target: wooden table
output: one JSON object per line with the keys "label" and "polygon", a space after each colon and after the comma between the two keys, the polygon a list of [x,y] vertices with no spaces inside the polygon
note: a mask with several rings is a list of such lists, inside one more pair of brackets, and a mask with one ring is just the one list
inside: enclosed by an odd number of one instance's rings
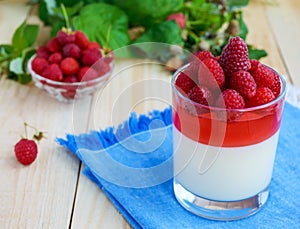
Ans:
{"label": "wooden table", "polygon": [[[113,104],[117,99],[118,92],[138,81],[153,77],[168,82],[171,75],[156,64],[134,66],[140,61],[134,60],[117,60],[115,70],[118,74],[118,80],[113,81],[101,96],[96,96],[77,102],[75,106],[71,104],[59,103],[32,85],[21,85],[13,81],[1,77],[0,86],[0,135],[1,139],[0,148],[0,228],[131,228],[97,186],[81,174],[82,166],[78,159],[55,142],[55,137],[64,137],[65,133],[81,133],[92,129],[103,128],[122,121],[127,118],[122,112],[114,116],[114,120],[110,120],[113,112]],[[244,16],[250,31],[248,38],[248,42],[266,50],[269,55],[263,59],[264,63],[274,67],[281,73],[286,75],[290,83],[300,87],[300,66],[299,62],[300,54],[300,29],[300,2],[296,0],[265,1],[259,0],[252,0],[249,6],[244,9]],[[38,158],[33,164],[27,167],[20,165],[14,157],[13,146],[23,132],[23,125],[25,121],[39,128],[46,131],[47,139],[40,143]],[[13,33],[18,26],[30,12],[30,7],[22,1],[0,1],[0,43],[9,43]],[[159,93],[155,87],[151,87],[146,90],[141,89],[134,92],[128,97],[128,104],[123,105],[139,112],[146,112],[153,107],[157,108],[166,104],[155,101],[136,103],[133,99],[137,94],[149,92]],[[37,17],[31,13],[30,20],[36,21]],[[127,66],[134,67],[124,70]]]}

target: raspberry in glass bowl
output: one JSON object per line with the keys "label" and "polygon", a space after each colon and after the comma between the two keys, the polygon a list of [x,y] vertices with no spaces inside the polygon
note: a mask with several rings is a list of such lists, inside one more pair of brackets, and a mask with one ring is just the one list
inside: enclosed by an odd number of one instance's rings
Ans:
{"label": "raspberry in glass bowl", "polygon": [[114,57],[112,52],[106,53],[98,43],[89,41],[86,35],[80,31],[71,31],[67,29],[63,29],[58,32],[56,37],[54,37],[44,46],[39,47],[35,55],[31,57],[27,64],[27,68],[32,77],[33,81],[37,87],[46,91],[51,96],[62,102],[70,102],[76,99],[80,99],[91,95],[105,86],[105,84],[110,77],[114,67]]}
{"label": "raspberry in glass bowl", "polygon": [[259,211],[265,204],[269,195],[269,185],[271,180],[278,139],[286,89],[286,81],[279,73],[256,60],[249,60],[246,44],[238,37],[233,37],[224,49],[220,57],[214,57],[205,53],[198,53],[195,60],[178,70],[172,77],[172,86],[174,169],[174,193],[180,204],[188,210],[202,217],[217,220],[234,220],[247,217]]}

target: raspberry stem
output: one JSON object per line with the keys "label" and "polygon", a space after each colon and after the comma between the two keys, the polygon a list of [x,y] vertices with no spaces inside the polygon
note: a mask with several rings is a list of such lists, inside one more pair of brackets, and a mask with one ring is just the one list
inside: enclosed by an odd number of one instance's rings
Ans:
{"label": "raspberry stem", "polygon": [[33,139],[37,141],[38,143],[41,139],[46,138],[44,134],[45,133],[38,130],[38,129],[31,125],[26,122],[24,122],[25,131],[25,135],[26,139],[28,139],[28,135],[27,128],[28,127],[34,130],[35,132],[34,136],[33,134]]}
{"label": "raspberry stem", "polygon": [[61,7],[64,18],[66,23],[66,27],[69,28],[70,28],[70,24],[68,15],[65,7],[64,4],[61,4]]}

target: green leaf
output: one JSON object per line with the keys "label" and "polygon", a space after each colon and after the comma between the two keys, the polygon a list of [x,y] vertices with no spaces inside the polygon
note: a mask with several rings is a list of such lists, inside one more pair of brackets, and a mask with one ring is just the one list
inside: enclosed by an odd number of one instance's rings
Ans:
{"label": "green leaf", "polygon": [[250,45],[248,45],[249,60],[250,59],[256,59],[258,60],[262,58],[267,56],[268,55],[266,51],[261,49],[256,49],[254,48]]}
{"label": "green leaf", "polygon": [[[82,2],[77,2],[79,3],[72,5],[74,6],[69,7],[65,7],[67,12],[67,14],[69,17],[73,16],[78,13],[79,13],[81,9],[84,5],[84,3]],[[53,8],[53,12],[57,15],[62,18],[64,17],[63,14],[62,9],[60,6],[58,7]]]}
{"label": "green leaf", "polygon": [[23,59],[20,57],[18,57],[10,61],[9,70],[11,72],[12,72],[17,75],[19,74],[23,74],[24,73],[23,68]]}
{"label": "green leaf", "polygon": [[32,78],[31,75],[25,73],[21,74],[16,74],[12,72],[10,72],[8,76],[9,79],[17,81],[22,84],[26,84],[30,82],[31,82]]}
{"label": "green leaf", "polygon": [[[183,42],[181,36],[181,30],[175,21],[165,21],[152,27],[134,42],[135,44],[139,44],[138,46],[137,46],[140,51],[142,51],[140,54],[145,57],[159,59],[163,57],[166,53],[166,52],[169,53],[169,44],[183,45]],[[147,43],[145,42],[149,42],[151,43],[141,45],[139,43]],[[166,44],[168,45],[163,45]]]}
{"label": "green leaf", "polygon": [[26,84],[30,82],[31,82],[32,78],[31,75],[25,73],[23,74],[19,74],[18,77],[18,82],[22,84]]}
{"label": "green leaf", "polygon": [[243,15],[241,11],[238,17],[238,19],[240,30],[238,35],[244,40],[246,40],[246,37],[248,33],[248,29],[246,24],[243,19]]}
{"label": "green leaf", "polygon": [[185,14],[187,14],[189,19],[188,22],[188,27],[196,33],[203,33],[208,32],[211,30],[215,31],[219,29],[221,26],[223,22],[224,18],[220,11],[218,5],[212,3],[208,3],[204,0],[196,0],[191,2],[185,6]]}
{"label": "green leaf", "polygon": [[174,44],[181,45],[183,41],[182,42],[181,34],[181,30],[175,21],[171,20],[169,21],[165,21],[161,23],[157,24],[153,26],[149,29],[135,41],[135,43],[148,42],[158,42],[170,44]]}
{"label": "green leaf", "polygon": [[119,7],[127,13],[130,19],[130,23],[133,25],[142,25],[148,27],[165,19],[168,15],[172,13],[180,10],[183,6],[185,0],[128,0],[107,0],[107,2],[114,5]]}
{"label": "green leaf", "polygon": [[249,4],[249,0],[226,0],[226,3],[227,7],[233,10],[236,10],[238,8],[244,7],[248,5]]}
{"label": "green leaf", "polygon": [[38,33],[39,28],[38,25],[34,25],[26,24],[25,20],[17,29],[14,34],[12,40],[12,44],[16,51],[16,52],[20,53],[25,49],[32,46],[36,40]]}
{"label": "green leaf", "polygon": [[22,57],[23,61],[22,66],[24,72],[27,72],[27,64],[29,60],[36,52],[36,50],[34,49],[30,49],[32,50],[27,50],[23,53]]}
{"label": "green leaf", "polygon": [[56,20],[51,24],[52,26],[50,34],[50,37],[52,37],[56,36],[58,31],[62,29],[62,27],[66,26],[65,25],[65,22],[62,20]]}
{"label": "green leaf", "polygon": [[11,45],[6,44],[2,44],[1,46],[0,44],[0,62],[7,60],[12,55],[14,51],[14,47]]}
{"label": "green leaf", "polygon": [[80,15],[73,18],[73,25],[75,29],[81,30],[86,33],[90,40],[99,42],[102,46],[113,49],[113,50],[129,44],[130,41],[128,33],[128,17],[123,11],[118,8],[114,6],[103,3],[96,3],[94,4],[90,4],[86,6],[80,11]]}

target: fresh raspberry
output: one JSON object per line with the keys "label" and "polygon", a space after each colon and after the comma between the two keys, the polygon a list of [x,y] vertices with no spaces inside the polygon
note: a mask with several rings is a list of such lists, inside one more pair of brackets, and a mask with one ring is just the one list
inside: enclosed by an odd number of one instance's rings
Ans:
{"label": "fresh raspberry", "polygon": [[75,43],[82,49],[88,48],[87,47],[89,44],[89,40],[85,33],[84,33],[81,31],[77,30],[76,32],[75,30]]}
{"label": "fresh raspberry", "polygon": [[186,19],[184,15],[185,14],[179,13],[174,13],[170,15],[169,15],[166,20],[175,20],[175,21],[181,29],[184,29],[186,25]]}
{"label": "fresh raspberry", "polygon": [[212,94],[207,87],[203,86],[195,86],[189,91],[188,96],[192,101],[205,105],[212,105],[210,104],[214,101],[213,100]]}
{"label": "fresh raspberry", "polygon": [[59,42],[57,37],[53,37],[55,38],[50,39],[48,43],[47,42],[47,47],[49,51],[53,53],[57,52],[61,52],[61,46]]}
{"label": "fresh raspberry", "polygon": [[87,49],[93,49],[94,48],[99,50],[100,48],[101,50],[101,45],[99,43],[95,42],[92,41],[91,43],[90,41],[87,47]]}
{"label": "fresh raspberry", "polygon": [[207,50],[208,51],[201,51],[194,53],[194,56],[197,56],[195,57],[202,61],[205,59],[209,58],[210,59],[215,59],[215,58],[211,52]]}
{"label": "fresh raspberry", "polygon": [[60,64],[61,60],[62,62],[62,58],[63,58],[61,53],[57,52],[52,54],[51,54],[48,59],[48,61],[51,65],[53,63]]}
{"label": "fresh raspberry", "polygon": [[252,59],[254,60],[250,60],[251,68],[249,70],[250,73],[252,74],[252,73],[257,71],[261,66],[262,65],[258,60]]}
{"label": "fresh raspberry", "polygon": [[256,94],[251,99],[247,100],[247,107],[253,107],[265,104],[270,102],[275,99],[275,97],[272,91],[267,87],[258,87],[256,90]]}
{"label": "fresh raspberry", "polygon": [[52,64],[50,65],[43,71],[42,76],[51,80],[58,81],[62,81],[63,79],[63,74],[58,64]]}
{"label": "fresh raspberry", "polygon": [[76,59],[79,59],[81,56],[81,50],[78,45],[71,43],[67,44],[63,47],[63,53],[64,57],[72,57]]}
{"label": "fresh raspberry", "polygon": [[22,138],[22,139],[18,141],[14,147],[15,156],[20,163],[24,165],[28,165],[32,163],[36,158],[38,153],[38,149],[35,141],[33,140],[29,140],[25,138]]}
{"label": "fresh raspberry", "polygon": [[63,73],[67,75],[72,75],[77,73],[80,67],[79,63],[72,57],[68,57],[64,59],[63,59],[60,65],[60,67]]}
{"label": "fresh raspberry", "polygon": [[78,77],[79,81],[88,81],[93,80],[99,77],[98,73],[97,72],[97,71],[92,68],[85,66],[80,69],[78,73]]}
{"label": "fresh raspberry", "polygon": [[72,83],[78,82],[78,80],[76,76],[77,75],[70,75],[66,76],[63,80],[63,82]]}
{"label": "fresh raspberry", "polygon": [[63,46],[69,43],[74,43],[75,41],[75,35],[73,34],[69,34],[61,30],[59,30],[57,34],[57,38],[60,44]]}
{"label": "fresh raspberry", "polygon": [[211,89],[215,89],[219,88],[221,90],[224,86],[225,82],[225,78],[224,71],[216,60],[211,58],[205,58],[200,65],[198,73],[198,79],[199,83],[206,86]]}
{"label": "fresh raspberry", "polygon": [[36,56],[39,57],[46,59],[48,59],[50,55],[50,53],[47,47],[45,46],[41,46],[37,49],[36,54]]}
{"label": "fresh raspberry", "polygon": [[251,69],[251,73],[255,81],[256,81],[257,87],[268,87],[273,93],[275,97],[279,97],[277,96],[279,95],[281,90],[281,86],[280,79],[278,75],[275,71],[270,68],[266,66],[261,64],[255,69]]}
{"label": "fresh raspberry", "polygon": [[92,65],[102,57],[102,55],[99,49],[93,48],[89,49],[87,49],[83,51],[83,54],[81,60],[83,64],[87,66],[91,66]]}
{"label": "fresh raspberry", "polygon": [[[14,152],[17,159],[20,163],[24,165],[28,165],[32,163],[36,158],[38,153],[38,149],[37,145],[35,141],[39,142],[41,140],[45,137],[44,133],[40,131],[39,131],[34,127],[30,125],[25,122],[25,124],[24,122],[26,136],[21,138],[15,145],[14,148]],[[32,138],[33,139],[28,139],[27,136],[28,130],[27,132],[27,127],[28,127],[32,128],[35,132]]]}
{"label": "fresh raspberry", "polygon": [[234,73],[230,79],[229,84],[230,88],[235,90],[241,94],[244,98],[250,98],[254,96],[256,92],[256,87],[257,87],[256,83],[254,79],[250,73],[245,71],[239,71]]}
{"label": "fresh raspberry", "polygon": [[188,67],[183,70],[183,72],[197,84],[198,82],[198,73],[200,61],[195,59],[195,61],[190,62]]}
{"label": "fresh raspberry", "polygon": [[224,48],[220,56],[219,62],[224,71],[225,75],[230,77],[233,73],[242,70],[246,71],[250,69],[251,65],[249,59],[248,53],[248,49],[246,43],[239,37],[232,37],[229,42]]}
{"label": "fresh raspberry", "polygon": [[229,109],[240,109],[245,108],[245,102],[243,97],[236,91],[232,89],[225,89],[219,97],[216,102],[216,106],[218,107],[222,107],[225,105],[226,108]]}
{"label": "fresh raspberry", "polygon": [[189,91],[196,85],[194,81],[190,78],[190,76],[183,72],[180,72],[176,79],[175,84],[177,89],[184,94],[188,94]]}
{"label": "fresh raspberry", "polygon": [[98,76],[102,76],[109,72],[110,71],[110,67],[109,63],[106,62],[104,58],[101,58],[100,60],[95,63],[92,67],[98,74]]}
{"label": "fresh raspberry", "polygon": [[48,67],[48,63],[46,59],[38,57],[35,57],[32,61],[31,66],[33,71],[36,73],[41,75],[46,68]]}

